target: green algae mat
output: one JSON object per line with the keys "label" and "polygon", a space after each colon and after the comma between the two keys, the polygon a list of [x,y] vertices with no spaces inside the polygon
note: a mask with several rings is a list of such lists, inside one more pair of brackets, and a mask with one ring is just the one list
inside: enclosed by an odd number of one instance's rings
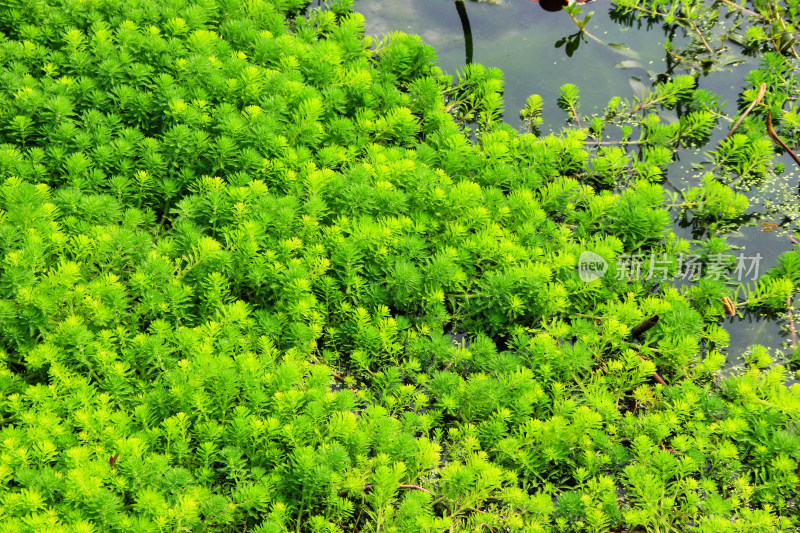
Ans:
{"label": "green algae mat", "polygon": [[[530,131],[522,134],[503,121],[503,72],[473,64],[450,76],[438,67],[434,50],[415,35],[364,36],[364,18],[345,0],[311,10],[300,0],[4,0],[0,5],[0,522],[2,532],[248,532],[765,532],[798,530],[800,385],[789,383],[800,358],[790,349],[781,361],[759,345],[746,350],[746,368],[722,375],[729,338],[723,317],[750,312],[782,313],[794,332],[793,304],[800,284],[800,252],[790,250],[773,268],[755,275],[752,258],[731,246],[727,237],[747,221],[748,197],[733,185],[758,185],[791,174],[776,157],[798,149],[796,55],[772,30],[781,21],[790,33],[797,2],[758,2],[752,41],[763,57],[733,117],[689,74],[670,76],[633,99],[615,98],[601,116],[581,116],[579,87],[564,84],[557,103],[571,123],[551,135],[538,132],[544,100],[532,94],[520,116]],[[733,132],[713,150],[703,182],[674,191],[663,185],[675,149],[703,142],[720,123]],[[680,209],[709,229],[693,240],[674,234],[670,209]],[[694,1],[635,5],[690,20]]]}

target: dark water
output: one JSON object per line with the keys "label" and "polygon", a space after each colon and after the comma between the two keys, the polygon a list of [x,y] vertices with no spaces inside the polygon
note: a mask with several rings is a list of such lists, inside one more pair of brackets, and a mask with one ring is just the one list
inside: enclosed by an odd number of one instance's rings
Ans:
{"label": "dark water", "polygon": [[[567,56],[564,44],[559,49],[554,46],[560,39],[577,31],[575,24],[565,12],[546,12],[536,3],[525,0],[507,0],[500,4],[464,1],[472,34],[474,62],[487,66],[499,67],[505,74],[506,121],[515,127],[522,128],[518,113],[531,93],[540,94],[547,104],[544,109],[545,124],[553,126],[563,123],[564,113],[555,107],[559,86],[570,82],[581,88],[582,113],[600,112],[612,96],[633,94],[629,79],[632,75],[648,83],[647,68],[658,73],[664,60],[663,38],[657,39],[655,34],[639,43],[634,53],[642,67],[615,68],[619,62],[633,58],[590,40],[581,44],[571,57]],[[366,17],[367,34],[378,35],[392,31],[402,31],[421,35],[424,41],[436,49],[441,67],[450,74],[462,68],[466,60],[465,37],[456,4],[453,0],[356,0],[356,9]],[[609,43],[624,43],[626,37],[637,32],[620,27],[609,19],[605,3],[596,2],[585,7],[597,11],[587,28],[599,38]]]}
{"label": "dark water", "polygon": [[[505,74],[505,121],[520,130],[524,127],[518,114],[530,94],[539,94],[544,100],[542,132],[557,131],[565,124],[566,114],[556,106],[560,85],[572,83],[581,90],[581,115],[600,114],[611,97],[631,98],[650,88],[658,75],[688,73],[674,69],[664,48],[665,34],[661,25],[648,28],[646,23],[633,22],[631,27],[614,20],[610,12],[611,3],[604,0],[584,4],[580,19],[592,10],[594,14],[586,29],[598,39],[577,39],[579,45],[568,54],[566,41],[575,38],[578,28],[566,12],[549,12],[530,0],[504,0],[499,3],[467,1],[460,5],[452,0],[356,0],[356,9],[365,16],[367,34],[377,36],[393,31],[416,33],[436,49],[440,67],[452,75],[470,59],[487,67],[499,67]],[[796,226],[766,212],[765,202],[797,204],[797,173],[788,172],[780,181],[748,192],[755,221],[727,237],[729,243],[741,249],[736,252],[748,256],[761,255],[760,274],[774,265],[777,258],[793,246],[786,233]],[[729,367],[741,364],[741,356],[751,344],[760,344],[774,350],[780,349],[786,337],[780,318],[748,313],[743,317],[729,317],[723,325],[730,332]],[[747,73],[758,65],[758,59],[739,55],[733,50],[734,63],[717,68],[698,78],[698,85],[714,92],[727,102],[724,111],[731,117],[736,115],[737,101]],[[723,121],[706,146],[696,149],[681,149],[666,176],[679,189],[697,185],[704,171],[699,165],[708,160],[706,152],[715,149],[731,125]],[[681,227],[676,216],[675,233],[688,239],[704,237],[702,228]],[[763,220],[784,225],[778,231],[764,232],[758,222]],[[779,158],[791,172],[797,167],[788,157]],[[675,45],[682,45],[681,34],[671,36]],[[662,119],[670,120],[667,111]]]}

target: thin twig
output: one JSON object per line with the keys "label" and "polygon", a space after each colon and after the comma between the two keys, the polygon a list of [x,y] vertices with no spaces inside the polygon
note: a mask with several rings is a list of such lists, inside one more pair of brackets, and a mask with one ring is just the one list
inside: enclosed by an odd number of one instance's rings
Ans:
{"label": "thin twig", "polygon": [[650,10],[639,5],[628,6],[634,9],[643,12],[652,16],[653,17],[660,17],[665,18],[670,16],[676,21],[685,21],[686,19],[673,14],[666,13],[662,13],[657,11]]}
{"label": "thin twig", "polygon": [[331,372],[332,377],[333,377],[339,381],[344,385],[350,390],[355,393],[356,391],[354,386],[350,384],[346,383],[346,381],[344,377],[339,374],[335,372]]}
{"label": "thin twig", "polygon": [[478,526],[479,528],[484,526],[489,529],[491,533],[495,533],[493,528],[485,522],[483,522]]}
{"label": "thin twig", "polygon": [[584,25],[581,24],[573,14],[573,13],[568,11],[569,15],[578,27],[582,34],[589,37],[598,43],[607,47],[607,43],[606,43],[586,30]]}
{"label": "thin twig", "polygon": [[425,492],[433,496],[435,496],[435,494],[429,490],[421,487],[417,485],[402,484],[398,486],[401,487],[399,488],[406,489],[417,490]]}
{"label": "thin twig", "polygon": [[607,46],[607,43],[606,43],[594,35],[584,28],[581,28],[582,33],[587,36],[589,37],[598,43],[602,45]]}
{"label": "thin twig", "polygon": [[583,129],[582,128],[581,122],[576,110],[575,107],[570,104],[569,107],[573,117],[575,120],[579,128]]}
{"label": "thin twig", "polygon": [[771,112],[768,112],[767,117],[767,130],[771,138],[785,150],[788,152],[798,165],[800,165],[800,159],[785,143],[777,134],[774,130],[772,125],[771,116]]}
{"label": "thin twig", "polygon": [[[668,386],[668,383],[662,378],[658,372],[654,372],[652,377],[656,382],[665,386]],[[639,356],[643,361],[647,361],[647,358],[646,358],[640,354],[638,354]]]}
{"label": "thin twig", "polygon": [[668,48],[664,47],[668,54],[680,61],[681,60],[685,60],[686,58],[679,55],[673,52]]}
{"label": "thin twig", "polygon": [[736,4],[730,0],[719,0],[729,6],[739,10],[752,16],[762,19],[765,19],[762,15],[737,4]]}
{"label": "thin twig", "polygon": [[665,183],[666,183],[681,196],[681,198],[685,200],[685,196],[683,192],[683,191],[678,188],[673,184],[671,182],[669,179],[665,179]]}
{"label": "thin twig", "polygon": [[702,33],[694,22],[690,20],[692,26],[700,38],[706,48],[709,52],[709,53],[713,55],[714,53],[713,49],[710,46],[706,40]]}
{"label": "thin twig", "polygon": [[754,107],[760,103],[764,96],[766,91],[767,85],[766,83],[762,83],[758,93],[757,97],[748,107],[740,118],[736,122],[732,128],[726,136],[726,138],[731,137],[743,120],[752,110]]}
{"label": "thin twig", "polygon": [[622,145],[637,144],[641,144],[645,141],[638,140],[636,141],[597,141],[592,144],[599,145]]}
{"label": "thin twig", "polygon": [[656,372],[654,372],[653,375],[654,380],[660,384],[665,385],[663,386],[668,386],[667,382]]}

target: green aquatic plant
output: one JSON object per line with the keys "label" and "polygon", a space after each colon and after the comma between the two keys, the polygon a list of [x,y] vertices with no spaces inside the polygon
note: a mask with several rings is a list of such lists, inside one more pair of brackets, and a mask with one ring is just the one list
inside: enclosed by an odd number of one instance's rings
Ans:
{"label": "green aquatic plant", "polygon": [[[796,529],[798,387],[787,388],[788,373],[754,348],[750,368],[727,379],[719,376],[729,336],[718,324],[729,288],[711,275],[713,259],[731,254],[723,234],[691,243],[670,231],[670,202],[660,184],[673,147],[698,143],[721,114],[718,100],[683,76],[664,82],[634,101],[615,100],[601,117],[582,117],[577,86],[564,86],[560,103],[575,123],[558,134],[519,133],[503,123],[502,72],[472,64],[451,78],[435,66],[435,52],[415,36],[393,33],[378,41],[365,36],[363,18],[344,0],[314,10],[297,0],[172,3],[149,0],[116,4],[50,3],[1,5],[0,179],[0,520],[7,531],[251,531],[255,532],[428,531],[547,531]],[[680,201],[697,215],[733,224],[747,203],[710,178],[705,188],[689,189]],[[739,305],[776,307],[797,288],[792,254]],[[683,294],[665,279],[679,272],[679,257],[694,250],[703,280]],[[538,126],[543,101],[532,96],[522,114],[532,128]],[[660,126],[659,111],[686,110],[678,125]],[[582,267],[588,253],[604,272],[588,280]],[[734,156],[719,157],[719,174],[734,167]],[[618,127],[623,140],[601,137]]]}
{"label": "green aquatic plant", "polygon": [[746,196],[724,185],[710,173],[703,176],[703,180],[700,186],[691,188],[682,194],[683,203],[677,204],[677,194],[673,196],[676,206],[694,213],[695,217],[699,218],[716,229],[723,227],[727,224],[735,224],[750,205]]}

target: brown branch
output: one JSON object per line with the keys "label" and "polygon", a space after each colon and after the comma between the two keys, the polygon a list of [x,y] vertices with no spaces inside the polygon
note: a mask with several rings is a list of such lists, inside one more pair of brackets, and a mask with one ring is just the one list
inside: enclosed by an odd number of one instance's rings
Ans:
{"label": "brown branch", "polygon": [[417,490],[425,492],[433,496],[435,496],[435,494],[429,490],[421,487],[417,485],[402,484],[398,486],[401,487],[399,488],[406,489]]}
{"label": "brown branch", "polygon": [[800,166],[800,159],[785,143],[777,134],[774,130],[772,125],[771,116],[771,112],[768,112],[767,117],[767,130],[771,138],[785,150],[786,150],[795,161]]}
{"label": "brown branch", "polygon": [[659,319],[659,315],[655,315],[643,321],[631,330],[631,338],[637,338],[653,327],[658,323]]}
{"label": "brown branch", "polygon": [[[656,382],[665,386],[668,386],[668,383],[662,378],[658,372],[654,372],[652,377]],[[646,361],[647,361],[647,358],[646,358],[640,354],[638,354],[641,360]]]}
{"label": "brown branch", "polygon": [[355,394],[355,389],[353,385],[347,384],[344,377],[337,373],[332,371],[331,374],[332,376],[343,384],[347,386],[349,390],[353,391]]}
{"label": "brown branch", "polygon": [[663,386],[668,386],[667,382],[656,372],[654,372],[653,376],[654,380],[660,384],[665,385]]}
{"label": "brown branch", "polygon": [[752,110],[755,106],[759,104],[763,98],[766,91],[767,85],[766,83],[762,83],[758,93],[757,97],[748,107],[742,115],[736,122],[726,136],[726,138],[731,137],[743,120]]}
{"label": "brown branch", "polygon": [[763,16],[755,12],[744,7],[734,3],[730,0],[719,0],[729,6],[737,9],[752,16],[763,19],[765,18]]}
{"label": "brown branch", "polygon": [[694,22],[695,21],[690,20],[690,22],[695,31],[710,54],[714,55],[714,52],[697,26]]}
{"label": "brown branch", "polygon": [[495,533],[493,528],[485,522],[482,522],[478,527],[480,528],[484,526],[489,529],[489,530],[491,533]]}

